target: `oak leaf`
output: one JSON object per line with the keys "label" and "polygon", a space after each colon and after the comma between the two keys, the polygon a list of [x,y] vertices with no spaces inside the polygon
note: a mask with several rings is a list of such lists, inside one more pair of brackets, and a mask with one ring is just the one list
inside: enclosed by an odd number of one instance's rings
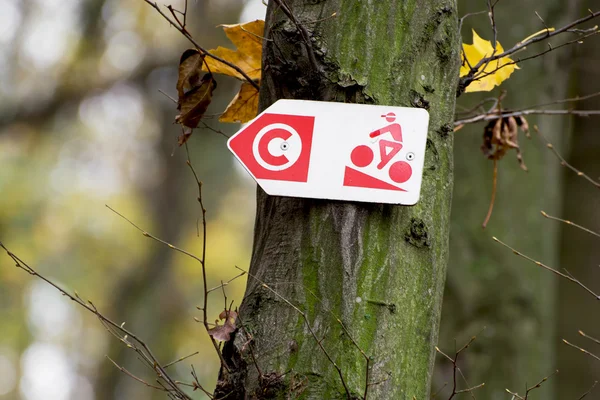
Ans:
{"label": "oak leaf", "polygon": [[256,117],[258,110],[259,91],[254,86],[247,82],[243,82],[239,92],[234,98],[228,106],[226,110],[219,119],[220,122],[239,123],[245,123]]}
{"label": "oak leaf", "polygon": [[[515,69],[520,69],[510,57],[501,57],[500,59],[483,63],[474,75],[474,79],[466,88],[466,92],[488,91],[492,90],[495,86],[499,86],[504,80],[508,79]],[[484,40],[473,29],[473,45],[463,44],[462,58],[463,60],[460,72],[461,77],[468,75],[472,67],[478,64],[481,60],[494,54],[502,54],[504,50],[500,43],[496,40],[496,49],[495,53],[490,41]]]}
{"label": "oak leaf", "polygon": [[[237,50],[233,50],[222,47],[208,51],[212,54],[234,64],[246,73],[251,80],[260,80],[261,72],[262,45],[264,30],[264,20],[256,20],[245,24],[221,25],[230,41],[236,46]],[[239,72],[227,65],[213,58],[207,57],[203,70],[215,73],[228,75],[242,80],[246,79]]]}

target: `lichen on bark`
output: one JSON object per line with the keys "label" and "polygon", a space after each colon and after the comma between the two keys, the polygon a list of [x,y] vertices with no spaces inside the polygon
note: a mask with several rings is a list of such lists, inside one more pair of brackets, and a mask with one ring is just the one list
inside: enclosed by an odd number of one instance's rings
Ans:
{"label": "lichen on bark", "polygon": [[[286,2],[311,36],[309,45],[273,0],[269,5],[266,25],[260,105],[263,110],[279,98],[290,98],[428,108],[430,115],[426,164],[420,203],[410,207],[267,196],[258,188],[254,245],[250,268],[250,277],[240,312],[244,326],[224,348],[229,367],[222,369],[215,395],[233,398],[303,398],[310,399],[363,398],[368,380],[369,399],[423,399],[428,398],[448,251],[448,228],[452,183],[452,136],[439,134],[452,122],[459,64],[459,35],[455,0],[326,1],[290,0]],[[306,314],[310,330],[300,314],[259,282],[263,281]],[[368,378],[365,359],[354,345],[348,333],[369,358]],[[308,51],[313,51],[317,65],[311,63]],[[343,381],[327,355],[340,369]]]}

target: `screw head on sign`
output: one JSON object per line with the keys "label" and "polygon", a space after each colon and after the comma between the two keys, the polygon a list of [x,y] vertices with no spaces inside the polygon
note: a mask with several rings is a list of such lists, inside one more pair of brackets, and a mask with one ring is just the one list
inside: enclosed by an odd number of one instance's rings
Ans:
{"label": "screw head on sign", "polygon": [[410,152],[406,155],[406,159],[409,161],[411,161],[415,158],[415,154],[411,152]]}
{"label": "screw head on sign", "polygon": [[284,141],[285,142],[282,142],[280,146],[281,150],[285,151],[289,149],[289,143]]}
{"label": "screw head on sign", "polygon": [[381,116],[381,117],[386,119],[387,122],[394,122],[396,118],[396,114],[392,112],[389,112],[389,113],[382,115]]}

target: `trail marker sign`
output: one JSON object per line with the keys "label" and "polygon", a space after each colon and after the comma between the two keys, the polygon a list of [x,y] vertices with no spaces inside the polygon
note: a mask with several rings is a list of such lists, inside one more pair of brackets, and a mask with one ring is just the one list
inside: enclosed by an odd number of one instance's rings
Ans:
{"label": "trail marker sign", "polygon": [[296,100],[279,100],[249,123],[228,140],[228,147],[261,187],[270,195],[412,205],[418,201],[422,180],[429,116],[425,109]]}

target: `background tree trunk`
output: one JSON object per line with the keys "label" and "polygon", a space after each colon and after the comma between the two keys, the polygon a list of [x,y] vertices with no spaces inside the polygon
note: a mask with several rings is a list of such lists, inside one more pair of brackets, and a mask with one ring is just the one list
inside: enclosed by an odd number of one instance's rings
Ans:
{"label": "background tree trunk", "polygon": [[[493,165],[480,152],[484,123],[459,130],[455,135],[455,186],[452,209],[449,271],[444,300],[440,345],[452,351],[456,337],[459,347],[471,337],[481,332],[480,336],[463,356],[463,370],[471,387],[485,381],[485,387],[477,391],[477,399],[506,399],[506,388],[521,393],[527,382],[530,386],[557,369],[554,361],[556,277],[516,257],[508,250],[494,243],[491,238],[495,236],[527,254],[551,265],[556,265],[558,258],[558,226],[540,216],[541,209],[556,216],[560,210],[561,166],[533,131],[531,141],[521,134],[520,143],[529,172],[522,172],[513,151],[498,163],[498,188],[494,212],[486,230],[481,227],[488,208],[491,194]],[[527,107],[565,97],[567,93],[569,65],[572,48],[567,48],[524,63],[502,87],[508,91],[503,106],[511,108]],[[543,2],[508,0],[496,5],[495,12],[500,42],[506,48],[543,27],[535,11],[551,26],[558,27],[576,18],[579,12],[575,2],[547,1]],[[569,118],[541,116],[529,118],[529,125],[538,124],[545,137],[558,146],[567,138]],[[484,16],[467,20],[463,34],[465,43],[471,43],[470,22],[482,37],[491,40],[492,34],[488,19]],[[440,357],[434,389],[452,380],[452,365]],[[536,394],[539,398],[552,399],[558,377],[549,379]],[[482,3],[462,1],[461,15],[481,10]],[[476,102],[491,95],[483,92],[479,97],[468,93],[460,99]]]}
{"label": "background tree trunk", "polygon": [[[254,248],[250,269],[252,275],[265,282],[306,313],[311,327],[327,352],[340,369],[344,384],[297,311],[250,277],[240,313],[245,329],[224,347],[229,370],[222,369],[216,395],[234,392],[237,398],[343,398],[363,396],[367,380],[371,399],[424,399],[428,397],[438,326],[448,250],[448,230],[452,182],[452,123],[459,65],[459,44],[456,3],[448,0],[410,0],[382,2],[287,0],[297,19],[308,29],[319,71],[310,64],[304,40],[295,27],[273,1],[269,2],[266,24],[261,105],[263,110],[280,97],[429,108],[430,119],[421,202],[412,207],[271,197],[258,190]],[[339,317],[361,349],[371,358],[368,378],[365,360],[352,344],[341,325],[327,310]]]}
{"label": "background tree trunk", "polygon": [[[597,354],[597,346],[588,340],[580,337],[576,331],[580,330],[596,338],[600,337],[600,322],[597,317],[598,303],[580,288],[565,280],[560,280],[559,285],[558,320],[557,357],[561,371],[560,378],[561,386],[558,393],[558,398],[572,398],[585,392],[599,377],[600,362],[562,343],[562,338],[579,345]],[[590,234],[566,225],[561,225],[562,234],[560,246],[561,254],[559,266],[567,269],[582,282],[590,287],[598,293],[599,289],[598,282],[600,278],[600,240]],[[563,168],[565,187],[563,194],[563,217],[600,233],[600,190],[571,171]],[[570,163],[596,180],[600,179],[600,136],[598,128],[599,119],[595,117],[573,119],[573,133],[570,144],[570,155],[566,146],[560,150]],[[600,43],[597,39],[585,42],[577,48],[576,56],[571,60],[574,66],[573,94],[584,95],[600,91],[600,72],[597,67],[597,62],[600,57]],[[600,102],[597,97],[578,104],[579,109],[600,109]],[[598,2],[591,0],[581,2],[580,12],[584,14],[589,7],[598,8]],[[598,388],[592,393],[598,396]]]}

